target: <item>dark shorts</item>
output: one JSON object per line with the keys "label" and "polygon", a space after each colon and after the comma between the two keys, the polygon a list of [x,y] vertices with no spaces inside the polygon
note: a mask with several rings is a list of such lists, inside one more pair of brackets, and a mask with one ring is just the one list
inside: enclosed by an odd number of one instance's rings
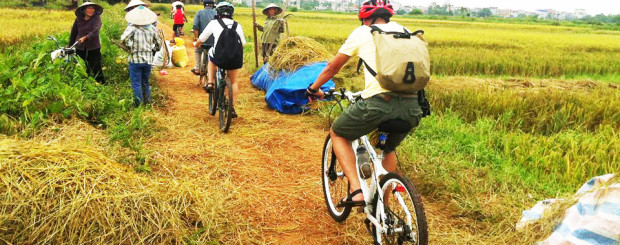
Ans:
{"label": "dark shorts", "polygon": [[[361,100],[348,108],[336,119],[332,126],[332,130],[339,136],[350,140],[354,140],[375,130],[382,123],[388,120],[397,119],[408,121],[413,128],[417,126],[422,116],[422,111],[418,102],[417,97],[406,97],[391,93],[386,93],[387,97],[382,95],[376,95],[365,100]],[[393,151],[408,134],[393,134],[388,135],[384,151],[387,153]]]}

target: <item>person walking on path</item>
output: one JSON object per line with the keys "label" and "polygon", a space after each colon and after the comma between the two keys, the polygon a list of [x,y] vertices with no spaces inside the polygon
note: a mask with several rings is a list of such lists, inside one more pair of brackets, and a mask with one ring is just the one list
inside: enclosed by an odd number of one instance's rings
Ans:
{"label": "person walking on path", "polygon": [[263,63],[266,63],[268,59],[273,53],[279,41],[281,34],[285,32],[286,24],[286,19],[276,17],[284,11],[277,4],[271,3],[264,8],[262,12],[267,18],[264,26],[259,25],[258,23],[254,23],[258,30],[263,32],[261,38]]}
{"label": "person walking on path", "polygon": [[151,103],[150,85],[149,80],[151,69],[151,63],[153,59],[153,54],[161,48],[162,42],[159,37],[156,28],[151,24],[157,20],[157,16],[154,12],[143,6],[139,6],[126,14],[125,18],[130,24],[121,36],[121,40],[131,51],[128,58],[129,64],[129,74],[133,91],[134,103],[137,107],[144,103]]}
{"label": "person walking on path", "polygon": [[101,47],[99,34],[102,24],[100,15],[103,13],[103,7],[97,4],[90,2],[86,2],[75,10],[76,19],[75,20],[72,27],[69,41],[70,45],[76,42],[80,43],[76,47],[76,54],[85,61],[87,73],[95,78],[95,80],[101,84],[106,84],[102,69],[101,54]]}
{"label": "person walking on path", "polygon": [[[197,41],[200,34],[204,30],[211,20],[215,19],[217,13],[214,9],[215,0],[203,0],[204,9],[197,12],[194,19],[193,28],[193,32],[195,39],[194,41]],[[201,71],[199,66],[201,57],[204,52],[208,52],[209,49],[214,46],[214,39],[211,35],[207,40],[202,46],[195,48],[195,65],[191,72],[196,75],[200,75],[201,72],[207,72],[205,71]]]}

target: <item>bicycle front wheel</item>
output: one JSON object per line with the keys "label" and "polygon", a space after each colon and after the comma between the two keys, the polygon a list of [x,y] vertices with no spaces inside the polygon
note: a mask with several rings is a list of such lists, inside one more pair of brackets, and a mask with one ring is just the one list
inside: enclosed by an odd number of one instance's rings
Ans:
{"label": "bicycle front wheel", "polygon": [[220,130],[225,133],[227,133],[230,127],[231,122],[232,118],[233,98],[233,94],[231,82],[227,79],[224,79],[224,81],[220,81],[218,87],[219,92],[218,97],[219,122]]}
{"label": "bicycle front wheel", "polygon": [[399,174],[391,172],[381,178],[380,184],[381,190],[384,194],[383,205],[383,216],[378,210],[378,206],[379,198],[378,193],[375,193],[373,201],[373,216],[383,225],[387,227],[387,231],[381,232],[373,226],[372,233],[376,241],[380,240],[382,244],[411,244],[428,245],[428,233],[427,222],[423,205],[420,196],[414,186],[409,179]]}
{"label": "bicycle front wheel", "polygon": [[332,142],[330,136],[328,135],[324,143],[322,162],[322,179],[324,196],[328,212],[333,219],[338,222],[346,220],[351,211],[351,207],[336,207],[339,201],[347,196],[349,185],[343,171],[337,161],[337,159],[332,147]]}

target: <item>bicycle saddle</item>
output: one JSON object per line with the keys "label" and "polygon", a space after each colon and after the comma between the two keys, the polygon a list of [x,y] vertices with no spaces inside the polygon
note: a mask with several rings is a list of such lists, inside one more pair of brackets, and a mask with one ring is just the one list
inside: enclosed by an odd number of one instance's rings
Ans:
{"label": "bicycle saddle", "polygon": [[399,134],[408,133],[411,129],[412,128],[409,122],[401,119],[391,119],[381,123],[378,127],[379,132],[391,133],[395,133]]}

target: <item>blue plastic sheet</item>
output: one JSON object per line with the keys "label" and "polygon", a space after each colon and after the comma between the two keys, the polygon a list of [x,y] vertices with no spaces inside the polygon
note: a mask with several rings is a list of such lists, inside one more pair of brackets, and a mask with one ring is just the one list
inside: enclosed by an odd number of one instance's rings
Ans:
{"label": "blue plastic sheet", "polygon": [[[318,76],[326,66],[328,62],[320,62],[304,66],[296,71],[289,73],[281,72],[274,78],[269,72],[269,67],[267,63],[251,76],[251,82],[256,87],[266,91],[265,99],[269,107],[286,114],[300,114],[303,110],[303,106],[309,102],[307,97],[304,96],[307,87],[315,81]],[[335,86],[334,81],[330,80],[321,87],[324,92]]]}

